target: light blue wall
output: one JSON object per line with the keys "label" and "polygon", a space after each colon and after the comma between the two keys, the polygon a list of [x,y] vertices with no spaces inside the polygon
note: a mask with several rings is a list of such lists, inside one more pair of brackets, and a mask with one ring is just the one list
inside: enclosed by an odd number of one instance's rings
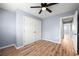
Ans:
{"label": "light blue wall", "polygon": [[59,31],[60,21],[60,17],[68,16],[73,15],[74,15],[75,11],[75,10],[68,12],[56,15],[55,15],[43,20],[43,27],[42,25],[43,31],[43,32],[42,36],[43,34],[42,38],[45,39],[49,39],[55,42],[58,42],[59,40]]}
{"label": "light blue wall", "polygon": [[[16,10],[16,12],[13,12],[3,9],[0,8],[0,47],[6,46],[12,44],[16,44],[16,46],[22,46],[23,45],[23,41],[21,40],[23,40],[22,37],[23,36],[22,31],[23,31],[22,28],[22,22],[24,14],[26,16],[27,16],[40,20],[41,20],[41,19],[35,16],[20,10]],[[17,22],[20,23],[16,28],[16,21],[17,19],[21,21]],[[17,33],[18,31],[19,36],[18,34],[18,39],[19,39],[17,43],[16,31]],[[16,30],[17,27],[17,32]]]}
{"label": "light blue wall", "polygon": [[15,29],[16,21],[15,23],[16,16],[17,15],[13,12],[2,9],[0,9],[0,47],[5,46],[11,44],[15,44],[16,42],[16,36]]}
{"label": "light blue wall", "polygon": [[[76,10],[68,12],[61,14],[49,17],[49,18],[43,20],[43,21],[42,20],[42,19],[39,18],[30,14],[20,10],[18,10],[15,12],[7,11],[9,10],[0,9],[0,47],[12,44],[16,44],[17,46],[21,46],[23,44],[22,39],[23,41],[22,36],[22,30],[21,26],[22,26],[21,19],[22,21],[24,14],[25,16],[29,16],[33,18],[34,18],[42,21],[42,32],[42,38],[45,39],[52,39],[50,40],[54,41],[58,42],[59,38],[59,23],[60,17],[62,17],[72,15],[76,12],[74,11]],[[18,32],[19,36],[18,34],[19,40],[18,44],[15,42],[17,41],[16,38],[16,21],[17,19],[21,21],[20,22],[21,24],[19,25]]]}

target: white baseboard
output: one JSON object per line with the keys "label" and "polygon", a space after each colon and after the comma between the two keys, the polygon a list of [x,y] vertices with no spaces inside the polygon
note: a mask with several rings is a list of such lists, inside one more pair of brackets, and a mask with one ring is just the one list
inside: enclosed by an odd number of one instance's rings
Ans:
{"label": "white baseboard", "polygon": [[25,46],[24,44],[23,46],[17,47],[15,48],[18,49],[19,49]]}
{"label": "white baseboard", "polygon": [[45,40],[52,42],[59,44],[61,43],[59,42],[48,39],[42,39]]}
{"label": "white baseboard", "polygon": [[15,46],[15,44],[11,44],[9,45],[5,45],[7,46],[0,47],[0,49],[3,49],[8,47]]}
{"label": "white baseboard", "polygon": [[[18,47],[14,44],[9,44],[11,45],[5,45],[7,46],[0,47],[0,49],[2,49],[13,46],[17,49],[24,47],[25,45]],[[43,39],[41,40],[45,40],[53,42],[60,44],[61,43],[48,39]]]}
{"label": "white baseboard", "polygon": [[12,44],[8,45],[1,47],[0,48],[1,49],[7,48],[13,46],[17,49],[24,47],[24,46],[17,47],[15,44]]}

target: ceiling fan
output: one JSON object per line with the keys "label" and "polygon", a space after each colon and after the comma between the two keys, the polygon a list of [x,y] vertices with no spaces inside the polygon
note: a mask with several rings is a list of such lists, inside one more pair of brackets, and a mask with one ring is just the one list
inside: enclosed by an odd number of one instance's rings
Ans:
{"label": "ceiling fan", "polygon": [[41,3],[41,6],[32,6],[29,8],[41,8],[41,10],[39,12],[40,15],[42,11],[47,10],[50,14],[52,12],[48,7],[59,3],[48,3],[50,4],[46,3]]}

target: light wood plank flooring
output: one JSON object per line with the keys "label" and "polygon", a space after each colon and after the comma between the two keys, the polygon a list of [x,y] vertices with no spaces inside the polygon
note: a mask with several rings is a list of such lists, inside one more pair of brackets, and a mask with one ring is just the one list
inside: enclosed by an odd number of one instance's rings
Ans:
{"label": "light wood plank flooring", "polygon": [[74,52],[70,51],[70,52],[64,48],[61,44],[54,43],[49,41],[41,40],[34,42],[23,47],[19,49],[16,49],[14,46],[3,49],[0,50],[0,55],[3,56],[74,56],[77,54]]}

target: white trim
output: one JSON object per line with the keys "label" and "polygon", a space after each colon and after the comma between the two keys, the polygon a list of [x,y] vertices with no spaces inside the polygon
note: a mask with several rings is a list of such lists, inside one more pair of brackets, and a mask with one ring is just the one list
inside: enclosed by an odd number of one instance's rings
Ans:
{"label": "white trim", "polygon": [[42,39],[45,40],[52,42],[59,44],[61,44],[59,42],[48,39]]}
{"label": "white trim", "polygon": [[[28,44],[23,45],[19,47],[18,48],[15,44],[11,44],[9,45],[8,45],[1,47],[0,48],[1,49],[7,48],[13,46],[17,49],[19,49],[25,46],[26,45]],[[49,39],[43,39],[41,40],[46,40],[52,42],[56,42],[54,43],[61,44],[59,42],[53,41]]]}
{"label": "white trim", "polygon": [[24,44],[23,46],[17,47],[15,45],[16,49],[19,49],[25,46]]}
{"label": "white trim", "polygon": [[15,44],[10,44],[12,45],[8,45],[1,47],[0,48],[1,49],[3,49],[8,47],[15,46]]}
{"label": "white trim", "polygon": [[2,49],[14,46],[17,50],[18,49],[24,47],[26,45],[18,47],[14,44],[9,44],[11,45],[5,45],[7,46],[0,47],[0,49]]}
{"label": "white trim", "polygon": [[62,25],[61,21],[62,23],[62,18],[60,18],[60,22],[59,26],[60,24],[59,29],[59,43],[61,43],[61,29]]}
{"label": "white trim", "polygon": [[74,15],[70,15],[70,16],[59,17],[62,19],[64,19],[74,17]]}

